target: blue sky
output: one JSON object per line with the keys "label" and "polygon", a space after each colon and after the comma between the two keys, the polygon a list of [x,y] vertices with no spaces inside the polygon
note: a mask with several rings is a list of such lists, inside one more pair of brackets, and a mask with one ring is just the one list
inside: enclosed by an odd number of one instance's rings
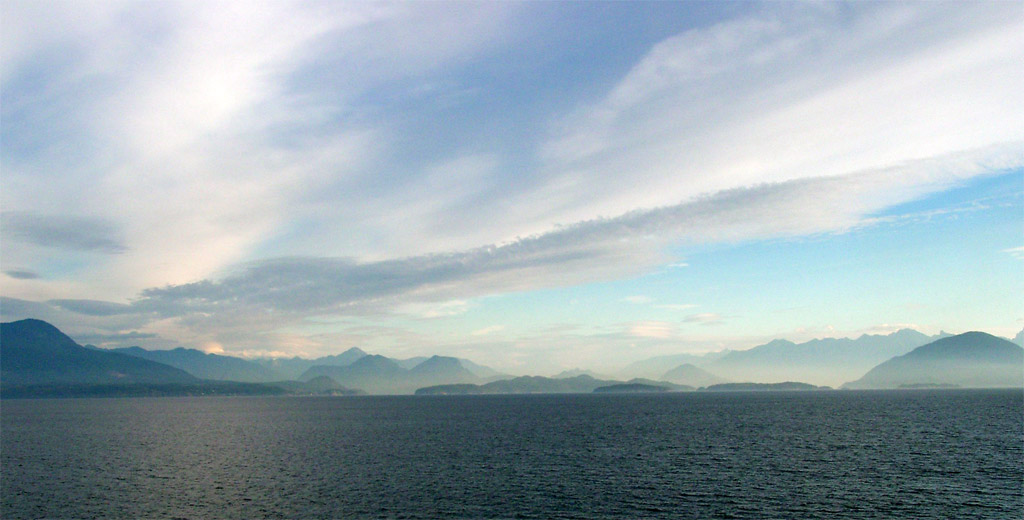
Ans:
{"label": "blue sky", "polygon": [[778,337],[796,340],[917,328],[925,332],[980,330],[1011,336],[1024,326],[1024,251],[1023,11],[1013,2],[944,3],[386,2],[100,2],[95,4],[13,1],[2,4],[0,290],[2,319],[46,318],[81,340],[104,345],[186,346],[241,355],[325,355],[355,346],[397,357],[438,353],[460,355],[510,371],[549,372],[576,366],[611,368],[651,355],[748,347]]}

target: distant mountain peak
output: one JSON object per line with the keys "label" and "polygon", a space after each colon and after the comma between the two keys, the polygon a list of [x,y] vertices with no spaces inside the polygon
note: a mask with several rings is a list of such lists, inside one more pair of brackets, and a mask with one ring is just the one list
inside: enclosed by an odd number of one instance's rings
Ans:
{"label": "distant mountain peak", "polygon": [[466,370],[457,358],[446,356],[435,355],[430,357],[418,364],[409,371],[412,373],[418,373],[440,369],[461,370]]}
{"label": "distant mountain peak", "polygon": [[915,329],[909,328],[903,328],[896,331],[891,334],[892,336],[905,337],[915,337],[913,338],[922,337],[927,337],[927,335]]}
{"label": "distant mountain peak", "polygon": [[[886,334],[881,333],[877,334],[871,334],[865,333],[855,339],[857,341],[876,339],[899,339],[905,341],[914,341],[927,340],[929,336],[915,329],[909,328],[901,328]],[[937,339],[937,337],[931,339]]]}
{"label": "distant mountain peak", "polygon": [[689,363],[684,363],[666,372],[660,379],[664,381],[695,387],[702,387],[729,382],[727,380]]}
{"label": "distant mountain peak", "polygon": [[476,376],[482,378],[487,378],[500,377],[504,375],[486,366],[480,365],[469,360],[460,358],[459,360],[461,365]]}
{"label": "distant mountain peak", "polygon": [[350,365],[348,365],[354,369],[360,369],[370,367],[376,367],[381,368],[385,367],[390,369],[392,368],[402,370],[400,366],[391,359],[381,355],[374,354],[372,355],[367,355],[357,360]]}
{"label": "distant mountain peak", "polygon": [[976,331],[971,331],[960,334],[941,338],[920,347],[901,357],[908,358],[931,356],[941,356],[949,354],[960,355],[965,353],[992,352],[1012,352],[1015,345],[1009,341],[984,332]]}
{"label": "distant mountain peak", "polygon": [[57,336],[61,336],[70,340],[70,338],[56,327],[48,322],[37,319],[29,318],[3,324],[11,331],[28,332],[41,335],[46,334]]}
{"label": "distant mountain peak", "polygon": [[1024,348],[1009,341],[983,332],[972,331],[957,335],[941,338],[917,348],[906,354],[894,357],[874,367],[859,379],[846,384],[845,388],[896,388],[923,385],[952,385],[964,387],[1024,387]]}
{"label": "distant mountain peak", "polygon": [[579,368],[574,368],[572,369],[565,370],[551,377],[554,379],[565,379],[584,375],[598,379],[609,379],[609,377],[590,370]]}
{"label": "distant mountain peak", "polygon": [[15,385],[65,384],[190,383],[198,380],[184,371],[168,365],[115,352],[89,349],[80,345],[53,325],[41,320],[27,319],[14,322],[0,324],[0,370],[3,387]]}
{"label": "distant mountain peak", "polygon": [[453,357],[434,355],[408,371],[411,377],[426,386],[452,381],[460,383],[477,381],[477,376],[463,366],[459,359]]}

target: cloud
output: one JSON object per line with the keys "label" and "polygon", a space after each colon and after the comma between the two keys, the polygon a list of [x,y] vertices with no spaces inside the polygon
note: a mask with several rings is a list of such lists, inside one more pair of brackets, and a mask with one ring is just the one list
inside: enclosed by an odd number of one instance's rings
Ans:
{"label": "cloud", "polygon": [[39,279],[40,275],[34,271],[17,269],[11,269],[2,271],[9,277],[21,280],[28,280]]}
{"label": "cloud", "polygon": [[[892,324],[886,323],[874,325],[863,330],[862,333],[872,335],[888,335],[898,331],[907,329],[921,331],[925,328],[920,325],[912,323],[896,323]],[[834,334],[835,330],[829,331],[829,332]]]}
{"label": "cloud", "polygon": [[95,316],[109,316],[132,313],[134,310],[130,305],[112,302],[94,300],[74,299],[63,299],[61,300],[50,300],[47,303],[66,310],[80,314]]}
{"label": "cloud", "polygon": [[201,347],[200,350],[208,354],[225,354],[224,346],[217,342],[208,342]]}
{"label": "cloud", "polygon": [[704,325],[710,325],[722,323],[723,318],[720,314],[714,313],[698,313],[686,316],[683,321],[690,323],[698,323]]}
{"label": "cloud", "polygon": [[30,318],[43,320],[53,324],[81,344],[93,344],[107,348],[142,345],[148,348],[166,348],[178,346],[176,335],[172,333],[169,337],[160,335],[156,331],[144,330],[147,326],[151,325],[156,317],[146,314],[122,304],[85,300],[74,300],[39,302],[4,296],[0,296],[0,321],[7,322]]}
{"label": "cloud", "polygon": [[[271,242],[301,254],[331,246],[327,254],[373,255],[381,251],[360,238],[378,234],[384,251],[400,249],[382,238],[401,235],[396,230],[443,213],[444,191],[470,184],[446,178],[463,170],[485,175],[491,160],[484,152],[398,164],[386,158],[411,155],[395,148],[410,110],[374,97],[400,83],[446,85],[444,72],[499,46],[509,33],[512,4],[441,4],[272,2],[255,8],[234,1],[200,5],[174,1],[155,4],[112,2],[88,7],[75,3],[3,3],[4,176],[1,194],[3,208],[47,214],[73,208],[92,220],[111,223],[118,233],[72,235],[38,227],[20,232],[5,222],[4,235],[19,233],[37,243],[125,254],[113,261],[77,260],[79,279],[101,280],[89,288],[97,298],[127,298],[146,287],[187,282],[211,276]],[[403,201],[398,193],[377,200],[366,191],[369,184],[380,181],[389,188],[414,184],[404,172],[429,172],[434,168],[433,194],[412,190],[415,199]],[[30,266],[46,260],[5,243],[5,263],[16,261]],[[398,214],[377,209],[402,204],[409,218],[369,217]],[[421,200],[422,219],[410,208]],[[426,242],[413,236],[404,247]]]}
{"label": "cloud", "polygon": [[649,297],[641,295],[635,295],[624,298],[625,302],[633,304],[645,304],[649,303],[653,300]]}
{"label": "cloud", "polygon": [[1007,253],[1019,260],[1024,260],[1024,246],[1020,246],[1022,247],[1018,247],[1005,249],[1001,252]]}
{"label": "cloud", "polygon": [[473,336],[483,336],[499,332],[505,329],[505,326],[501,325],[495,325],[482,328],[471,332],[470,335]]}
{"label": "cloud", "polygon": [[470,309],[470,303],[464,300],[452,300],[438,303],[412,303],[401,305],[395,308],[395,312],[402,314],[408,314],[430,319],[454,316],[464,314]]}
{"label": "cloud", "polygon": [[674,244],[736,241],[843,231],[871,223],[870,214],[892,204],[947,187],[976,171],[998,163],[1002,156],[984,151],[964,156],[911,163],[897,168],[840,177],[805,179],[732,190],[680,204],[579,223],[517,241],[461,251],[363,263],[349,258],[287,257],[246,263],[221,279],[146,289],[132,306],[168,317],[190,315],[197,323],[209,320],[202,316],[262,316],[285,320],[300,316],[389,312],[403,305],[466,299],[491,294],[572,285],[642,274],[670,261],[664,250]]}
{"label": "cloud", "polygon": [[44,303],[26,300],[4,296],[0,296],[0,313],[2,313],[3,321],[11,321],[21,319],[36,317],[39,319],[47,320],[44,316],[50,315],[54,312],[52,307]]}
{"label": "cloud", "polygon": [[631,335],[642,338],[655,338],[662,339],[669,338],[675,335],[676,331],[675,327],[670,323],[659,321],[643,321],[630,326],[628,330]]}
{"label": "cloud", "polygon": [[81,344],[91,344],[108,348],[116,348],[121,346],[130,345],[135,346],[141,341],[159,338],[156,334],[146,333],[135,331],[125,333],[103,334],[75,334],[75,340]]}
{"label": "cloud", "polygon": [[76,251],[114,254],[123,253],[126,248],[115,225],[110,222],[98,218],[61,215],[44,215],[27,212],[2,212],[2,218],[5,235],[20,240],[44,247]]}
{"label": "cloud", "polygon": [[1021,69],[1018,57],[1024,50],[1020,11],[1006,4],[986,3],[965,11],[951,4],[860,4],[841,9],[804,4],[788,4],[679,34],[657,44],[602,98],[552,122],[550,138],[541,148],[550,187],[559,191],[561,214],[618,214],[631,208],[659,206],[704,194],[762,183],[775,183],[804,178],[847,175],[853,172],[891,167],[904,162],[1024,139],[1024,130],[1004,114],[1024,115],[1024,103],[1017,94]]}
{"label": "cloud", "polygon": [[[934,5],[897,6],[862,4],[842,10],[818,6],[771,5],[658,41],[601,94],[584,98],[566,96],[552,110],[526,117],[520,105],[501,105],[524,134],[536,137],[516,146],[500,131],[481,145],[479,128],[495,129],[493,98],[437,112],[433,93],[495,88],[481,81],[480,64],[506,55],[529,33],[520,20],[552,14],[541,4],[321,4],[278,2],[253,9],[229,2],[211,4],[111,2],[93,10],[71,4],[4,4],[5,135],[28,136],[5,142],[4,208],[48,214],[70,207],[116,227],[118,236],[78,243],[123,252],[116,260],[83,264],[96,298],[127,298],[146,288],[221,276],[232,264],[281,256],[345,256],[363,262],[459,251],[549,233],[559,226],[674,205],[726,190],[889,167],[908,161],[1022,138],[1011,114],[1021,113],[1013,74],[1021,46],[1011,7],[989,4],[957,8],[957,17]],[[30,268],[44,260],[9,251],[5,254]],[[462,125],[467,138],[446,140],[446,128]],[[438,117],[457,116],[450,124],[437,125]]]}

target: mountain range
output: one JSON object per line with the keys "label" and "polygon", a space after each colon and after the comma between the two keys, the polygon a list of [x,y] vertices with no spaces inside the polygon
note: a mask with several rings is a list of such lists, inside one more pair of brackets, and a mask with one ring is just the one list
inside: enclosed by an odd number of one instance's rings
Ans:
{"label": "mountain range", "polygon": [[365,351],[357,347],[353,347],[340,354],[311,359],[297,357],[289,358],[258,358],[249,362],[267,369],[276,374],[276,378],[295,380],[312,367],[317,365],[334,366],[347,366],[368,355]]}
{"label": "mountain range", "polygon": [[767,383],[783,381],[801,381],[818,385],[832,386],[858,378],[873,367],[893,357],[905,354],[916,348],[949,335],[944,333],[934,336],[928,336],[912,329],[903,329],[888,335],[863,335],[857,338],[822,338],[800,343],[783,340],[777,340],[746,350],[735,350],[699,366],[713,374],[732,381],[743,381]]}
{"label": "mountain range", "polygon": [[[158,362],[181,369],[201,379],[265,383],[294,380],[307,380],[319,374],[346,374],[345,370],[338,371],[328,367],[347,367],[367,357],[374,357],[357,347],[353,347],[339,354],[310,359],[296,357],[290,358],[260,358],[249,360],[229,356],[207,353],[193,349],[178,348],[167,350],[147,350],[136,346],[109,350],[87,345],[89,349],[107,352],[115,352]],[[474,376],[474,380],[489,380],[501,377],[500,373],[488,367],[461,358],[449,358],[455,360],[461,369]],[[404,359],[385,358],[404,370],[410,370],[430,360],[429,356]],[[434,362],[420,369],[417,373],[430,370]],[[454,374],[459,371],[453,367],[450,371]]]}
{"label": "mountain range", "polygon": [[347,366],[318,365],[311,367],[299,377],[300,381],[320,376],[327,376],[347,386],[362,389],[373,394],[398,394],[411,393],[419,388],[442,384],[473,383],[483,380],[465,368],[456,357],[433,356],[424,360],[407,370],[396,361],[380,355],[368,355]]}
{"label": "mountain range", "polygon": [[[278,372],[252,362],[234,357],[206,353],[193,349],[177,348],[169,350],[147,350],[134,345],[133,347],[111,349],[107,352],[114,352],[161,363],[183,370],[201,379],[249,382],[268,382],[277,380],[294,379],[283,376]],[[104,349],[92,348],[101,351]]]}
{"label": "mountain range", "polygon": [[[118,396],[209,395],[239,395],[244,394],[269,395],[291,393],[308,394],[353,392],[334,382],[319,381],[314,384],[299,382],[284,382],[280,384],[265,384],[236,381],[216,381],[205,379],[180,368],[139,356],[143,349],[128,349],[131,353],[81,346],[54,326],[41,320],[29,319],[0,324],[0,397]],[[197,365],[201,370],[209,370],[211,365],[236,366],[240,360],[224,356],[210,356],[197,351],[177,349],[160,355],[176,359],[203,359]]]}
{"label": "mountain range", "polygon": [[[32,319],[0,324],[0,393],[6,396],[109,395],[200,395],[229,393],[347,395],[363,392],[374,394],[587,393],[609,386],[606,391],[647,391],[709,389],[792,389],[817,386],[811,369],[827,370],[834,377],[858,370],[844,389],[952,386],[971,387],[1024,387],[1024,348],[1008,340],[978,332],[932,338],[908,329],[885,336],[862,336],[856,339],[821,339],[797,344],[780,339],[745,351],[725,351],[714,356],[657,357],[661,372],[650,378],[620,379],[594,376],[582,369],[564,372],[555,377],[503,376],[491,369],[456,357],[436,356],[398,360],[352,348],[340,354],[311,360],[298,358],[253,361],[181,348],[155,352],[136,347],[109,350],[81,346],[47,322]],[[658,365],[649,360],[632,364],[629,370],[649,370]],[[699,359],[701,365],[685,362],[665,371],[667,361]],[[864,365],[878,358],[884,358],[870,366]],[[794,372],[805,377],[787,377]]]}

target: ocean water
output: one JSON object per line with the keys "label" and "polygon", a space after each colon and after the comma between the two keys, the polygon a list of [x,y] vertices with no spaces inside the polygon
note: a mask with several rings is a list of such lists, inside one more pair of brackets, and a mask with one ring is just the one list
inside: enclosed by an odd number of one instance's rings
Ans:
{"label": "ocean water", "polygon": [[1020,519],[1024,514],[1024,397],[1020,391],[946,391],[742,393],[688,393],[657,395],[572,395],[300,398],[286,397],[7,400],[0,403],[0,515],[5,519],[28,518],[583,518],[849,518]]}

